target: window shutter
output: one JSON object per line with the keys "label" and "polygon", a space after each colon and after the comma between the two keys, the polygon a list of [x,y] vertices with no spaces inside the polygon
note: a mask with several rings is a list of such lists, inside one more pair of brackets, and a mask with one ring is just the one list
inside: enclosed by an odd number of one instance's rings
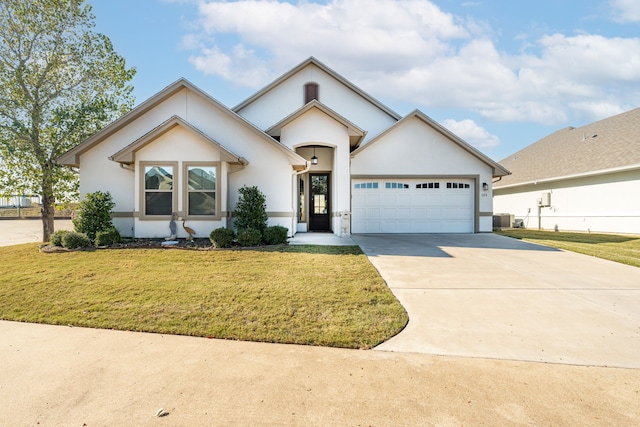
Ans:
{"label": "window shutter", "polygon": [[317,83],[307,83],[305,86],[305,104],[315,99],[317,100],[318,98],[319,87]]}

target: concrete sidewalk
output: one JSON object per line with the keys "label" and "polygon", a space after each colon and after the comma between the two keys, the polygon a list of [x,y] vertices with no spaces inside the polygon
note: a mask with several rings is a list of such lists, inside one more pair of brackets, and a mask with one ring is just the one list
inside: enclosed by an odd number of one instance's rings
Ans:
{"label": "concrete sidewalk", "polygon": [[[640,370],[634,370],[434,356],[427,355],[215,340],[200,338],[29,324],[0,321],[0,425],[13,426],[205,426],[345,426],[500,425],[635,426],[640,423]],[[166,412],[164,418],[155,416],[161,407]]]}

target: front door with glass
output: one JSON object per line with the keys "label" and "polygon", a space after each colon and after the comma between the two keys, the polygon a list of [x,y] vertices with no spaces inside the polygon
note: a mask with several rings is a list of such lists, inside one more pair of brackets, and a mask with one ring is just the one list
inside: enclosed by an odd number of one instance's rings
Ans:
{"label": "front door with glass", "polygon": [[331,231],[330,187],[330,173],[309,174],[310,199],[309,200],[309,231]]}

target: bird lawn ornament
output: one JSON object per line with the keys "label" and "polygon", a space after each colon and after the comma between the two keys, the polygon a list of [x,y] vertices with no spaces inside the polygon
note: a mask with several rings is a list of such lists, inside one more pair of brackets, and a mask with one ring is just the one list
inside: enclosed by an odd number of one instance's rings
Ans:
{"label": "bird lawn ornament", "polygon": [[176,238],[177,227],[176,226],[175,219],[177,219],[177,215],[174,211],[174,213],[172,213],[171,219],[169,225],[170,230],[171,234],[169,237],[165,238],[165,240],[170,241],[175,240]]}
{"label": "bird lawn ornament", "polygon": [[188,241],[192,241],[193,239],[193,237],[196,233],[193,229],[185,225],[185,221],[183,218],[182,224],[183,228],[188,235],[189,236],[185,239]]}

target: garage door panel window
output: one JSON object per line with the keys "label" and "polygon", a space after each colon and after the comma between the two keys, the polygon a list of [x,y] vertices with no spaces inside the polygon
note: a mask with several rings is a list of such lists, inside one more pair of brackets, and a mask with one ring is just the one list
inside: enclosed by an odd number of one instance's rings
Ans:
{"label": "garage door panel window", "polygon": [[470,184],[466,183],[448,182],[446,184],[446,188],[451,189],[451,188],[456,189],[461,189],[470,188]]}
{"label": "garage door panel window", "polygon": [[363,183],[358,183],[354,184],[354,189],[378,189],[378,182],[367,182]]}
{"label": "garage door panel window", "polygon": [[417,184],[416,187],[416,188],[423,189],[439,189],[440,187],[440,183],[438,182],[430,182],[426,183]]}
{"label": "garage door panel window", "polygon": [[408,189],[410,185],[402,183],[398,182],[385,182],[385,188],[388,189]]}

